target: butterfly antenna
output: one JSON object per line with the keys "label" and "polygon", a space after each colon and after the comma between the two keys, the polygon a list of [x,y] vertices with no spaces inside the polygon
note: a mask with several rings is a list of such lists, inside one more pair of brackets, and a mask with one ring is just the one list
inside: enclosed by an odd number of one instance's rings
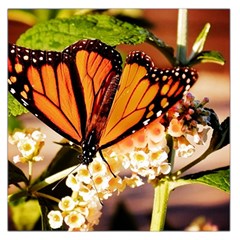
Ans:
{"label": "butterfly antenna", "polygon": [[100,155],[102,159],[107,165],[110,171],[115,178],[116,178],[116,176],[111,169],[110,165],[109,164],[106,159],[105,159],[101,150],[99,150]]}
{"label": "butterfly antenna", "polygon": [[90,179],[91,178],[93,184],[93,188],[94,188],[97,194],[98,199],[101,205],[103,206],[104,205],[102,201],[99,196],[99,193],[96,187],[95,183],[93,179],[93,177],[90,171],[89,172],[88,164],[87,167],[88,171],[90,175]]}
{"label": "butterfly antenna", "polygon": [[78,164],[75,168],[68,173],[64,178],[60,179],[52,189],[52,190],[56,190],[54,189],[64,180],[72,173],[78,168],[80,164]]}

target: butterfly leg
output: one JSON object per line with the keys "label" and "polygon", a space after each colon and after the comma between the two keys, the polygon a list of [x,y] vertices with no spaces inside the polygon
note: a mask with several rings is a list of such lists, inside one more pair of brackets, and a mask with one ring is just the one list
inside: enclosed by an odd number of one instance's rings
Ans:
{"label": "butterfly leg", "polygon": [[116,176],[111,169],[110,165],[109,164],[106,159],[105,159],[101,150],[100,148],[99,152],[102,159],[107,165],[110,171],[115,178],[116,178]]}

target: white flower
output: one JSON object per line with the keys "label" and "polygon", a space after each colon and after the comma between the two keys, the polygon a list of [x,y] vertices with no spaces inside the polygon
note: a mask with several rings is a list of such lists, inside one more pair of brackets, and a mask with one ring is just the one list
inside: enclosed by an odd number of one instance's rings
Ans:
{"label": "white flower", "polygon": [[79,182],[84,182],[85,184],[89,184],[92,180],[91,181],[91,176],[89,170],[86,165],[82,164],[81,164],[78,169],[76,176],[76,180]]}
{"label": "white flower", "polygon": [[32,159],[32,161],[36,162],[44,160],[43,159],[43,157],[38,155],[39,156],[34,156]]}
{"label": "white flower", "polygon": [[162,138],[159,142],[154,142],[150,140],[148,142],[148,149],[152,152],[157,152],[161,150],[166,147],[167,142],[166,138]]}
{"label": "white flower", "polygon": [[46,137],[46,135],[42,133],[38,130],[34,130],[31,135],[32,138],[36,141],[40,142],[45,141]]}
{"label": "white flower", "polygon": [[9,135],[9,143],[14,145],[15,144],[16,144],[20,141],[18,140],[24,139],[26,135],[25,133],[20,131],[16,131],[13,135]]}
{"label": "white flower", "polygon": [[162,124],[157,121],[159,120],[157,120],[153,122],[146,127],[146,131],[148,138],[152,141],[156,143],[160,142],[165,136],[165,128]]}
{"label": "white flower", "polygon": [[187,158],[191,156],[192,156],[192,155],[195,151],[195,150],[194,146],[190,144],[190,143],[184,136],[178,138],[178,148],[176,152],[177,156],[180,157]]}
{"label": "white flower", "polygon": [[168,156],[166,152],[164,151],[160,151],[156,152],[150,152],[149,155],[150,162],[151,166],[157,167],[161,165],[166,159],[167,161]]}
{"label": "white flower", "polygon": [[69,211],[73,210],[76,204],[76,202],[69,196],[65,196],[67,197],[62,198],[58,205],[61,210],[64,211]]}
{"label": "white flower", "polygon": [[66,186],[72,189],[72,191],[79,191],[79,190],[82,185],[83,184],[79,181],[77,180],[79,179],[72,174],[69,174],[66,180]]}
{"label": "white flower", "polygon": [[97,190],[98,191],[100,192],[108,188],[109,184],[110,177],[111,178],[113,177],[109,175],[105,175],[97,174],[93,176],[93,179],[92,179]]}
{"label": "white flower", "polygon": [[166,175],[170,173],[171,169],[171,165],[168,163],[162,163],[160,168],[162,169],[160,170],[162,174]]}
{"label": "white flower", "polygon": [[15,163],[20,162],[24,163],[29,161],[34,162],[40,161],[43,160],[43,157],[39,156],[38,155],[42,147],[43,147],[46,136],[43,134],[38,130],[28,129],[23,130],[25,131],[17,131],[13,133],[13,134],[9,136],[9,142],[12,144],[16,145],[21,154],[12,158]]}
{"label": "white flower", "polygon": [[130,156],[131,164],[130,168],[131,168],[133,172],[138,171],[138,169],[143,168],[147,168],[149,165],[148,155],[143,151],[141,150],[139,151],[135,151],[130,153],[129,156]]}
{"label": "white flower", "polygon": [[64,218],[64,222],[71,228],[78,228],[83,224],[85,223],[85,217],[80,213],[76,211],[72,211]]}
{"label": "white flower", "polygon": [[178,120],[179,119],[172,119],[170,122],[168,129],[168,133],[172,136],[175,137],[179,137],[183,135],[182,129],[183,125],[183,122]]}
{"label": "white flower", "polygon": [[62,226],[63,220],[63,218],[60,211],[53,211],[53,210],[49,212],[47,216],[49,220],[50,227],[54,229],[56,229]]}
{"label": "white flower", "polygon": [[79,196],[81,196],[85,202],[87,202],[96,194],[96,190],[94,188],[90,189],[86,186],[82,185],[81,185],[80,189],[78,191]]}
{"label": "white flower", "polygon": [[98,158],[94,158],[94,160],[89,164],[88,168],[89,170],[92,175],[99,174],[103,175],[107,172],[107,168],[106,163],[105,165],[103,161],[100,157]]}
{"label": "white flower", "polygon": [[21,153],[23,157],[29,158],[34,154],[36,147],[36,141],[35,141],[31,139],[26,137],[26,138],[21,139],[18,143],[17,145],[18,149]]}
{"label": "white flower", "polygon": [[124,178],[123,182],[127,184],[129,187],[133,188],[138,187],[144,184],[144,183],[140,177],[136,174],[132,174],[132,176],[130,178],[126,177]]}

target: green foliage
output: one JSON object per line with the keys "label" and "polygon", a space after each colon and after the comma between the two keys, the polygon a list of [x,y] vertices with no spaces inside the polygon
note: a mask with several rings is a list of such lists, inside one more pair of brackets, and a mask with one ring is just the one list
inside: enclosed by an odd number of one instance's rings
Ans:
{"label": "green foliage", "polygon": [[[213,134],[211,139],[209,148],[212,152],[218,150],[222,148],[230,143],[230,117],[227,117],[220,125],[219,123],[214,125],[213,126],[213,130],[214,128]],[[216,114],[211,114],[214,115]]]}
{"label": "green foliage", "polygon": [[28,180],[26,176],[25,175],[22,170],[12,163],[13,162],[8,161],[8,185],[14,184],[12,185],[18,185],[18,183],[23,182],[26,184],[28,184]]}
{"label": "green foliage", "polygon": [[37,200],[27,200],[29,201],[19,203],[17,206],[11,205],[10,206],[10,210],[12,215],[12,219],[14,223],[16,230],[22,231],[21,230],[29,231],[27,230],[32,230],[33,228],[40,216],[40,212],[39,205]]}
{"label": "green foliage", "polygon": [[230,191],[230,171],[229,166],[227,167],[221,168],[213,170],[205,171],[194,174],[188,175],[182,178],[183,181],[186,181],[186,183],[192,183],[190,184],[196,183],[208,185],[208,186],[216,188],[229,193]]}
{"label": "green foliage", "polygon": [[218,64],[222,65],[226,62],[225,61],[223,57],[219,52],[215,51],[203,51],[204,45],[208,34],[210,29],[210,25],[211,24],[207,23],[202,30],[196,39],[192,47],[192,51],[191,55],[188,60],[189,66],[192,66],[201,63],[205,63],[209,62]]}
{"label": "green foliage", "polygon": [[13,116],[15,117],[19,115],[22,115],[23,113],[27,113],[28,111],[25,107],[18,102],[9,92],[8,95],[8,115],[9,117]]}
{"label": "green foliage", "polygon": [[119,20],[113,17],[105,15],[93,14],[95,15],[83,15],[75,16],[68,18],[54,19],[40,23],[34,26],[25,33],[21,35],[17,42],[19,45],[35,49],[50,50],[62,50],[69,45],[81,39],[99,39],[111,46],[115,46],[121,44],[136,44],[141,43],[145,41],[147,36],[147,32],[144,28],[125,22]]}
{"label": "green foliage", "polygon": [[21,129],[23,128],[22,123],[20,120],[13,116],[9,116],[8,119],[8,130],[10,133],[14,131],[14,129]]}

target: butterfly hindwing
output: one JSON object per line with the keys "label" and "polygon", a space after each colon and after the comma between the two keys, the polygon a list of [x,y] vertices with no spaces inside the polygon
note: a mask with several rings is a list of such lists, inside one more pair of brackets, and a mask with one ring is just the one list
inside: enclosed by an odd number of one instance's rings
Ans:
{"label": "butterfly hindwing", "polygon": [[104,146],[108,146],[126,137],[145,126],[163,114],[179,100],[181,99],[186,92],[194,83],[197,79],[197,72],[194,70],[187,67],[180,68],[162,69],[155,67],[150,57],[144,53],[139,51],[134,51],[129,54],[121,77],[118,90],[115,96],[111,111],[110,112],[105,131],[101,140],[100,145]]}

